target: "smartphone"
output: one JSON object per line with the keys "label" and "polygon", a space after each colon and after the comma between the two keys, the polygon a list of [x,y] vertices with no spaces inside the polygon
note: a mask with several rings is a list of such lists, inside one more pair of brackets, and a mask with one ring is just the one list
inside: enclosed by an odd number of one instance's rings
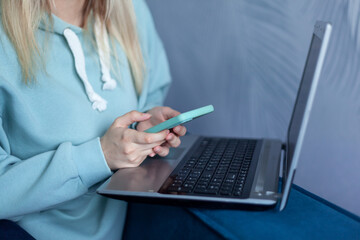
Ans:
{"label": "smartphone", "polygon": [[181,124],[183,124],[201,116],[203,116],[210,113],[214,111],[214,109],[213,105],[210,105],[192,110],[181,114],[177,116],[167,120],[157,125],[146,130],[145,131],[145,132],[150,133],[156,133],[162,131],[166,129],[171,129]]}

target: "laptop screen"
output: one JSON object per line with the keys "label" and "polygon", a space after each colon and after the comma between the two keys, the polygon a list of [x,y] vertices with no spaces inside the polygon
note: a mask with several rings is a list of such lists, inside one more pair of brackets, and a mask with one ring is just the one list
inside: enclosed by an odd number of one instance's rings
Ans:
{"label": "laptop screen", "polygon": [[310,47],[298,92],[288,130],[287,149],[286,154],[286,160],[283,166],[283,171],[282,198],[280,206],[280,211],[284,209],[286,205],[290,189],[295,173],[299,159],[301,149],[310,115],[311,109],[314,101],[316,90],[320,76],[330,38],[332,27],[330,23],[318,21],[315,25]]}
{"label": "laptop screen", "polygon": [[288,131],[287,159],[286,168],[286,176],[288,176],[295,148],[299,135],[300,129],[303,119],[307,102],[315,71],[316,65],[320,52],[322,40],[314,34],[313,35],[309,51],[304,70],[298,93],[293,112]]}

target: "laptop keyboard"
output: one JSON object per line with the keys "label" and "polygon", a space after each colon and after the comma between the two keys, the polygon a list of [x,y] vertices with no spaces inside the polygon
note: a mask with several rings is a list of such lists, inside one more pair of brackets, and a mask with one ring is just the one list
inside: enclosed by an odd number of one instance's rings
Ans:
{"label": "laptop keyboard", "polygon": [[244,192],[245,182],[247,178],[256,145],[256,140],[222,139],[205,138],[187,161],[177,173],[173,176],[174,180],[166,190],[169,193],[193,195],[212,195],[232,197],[241,197]]}

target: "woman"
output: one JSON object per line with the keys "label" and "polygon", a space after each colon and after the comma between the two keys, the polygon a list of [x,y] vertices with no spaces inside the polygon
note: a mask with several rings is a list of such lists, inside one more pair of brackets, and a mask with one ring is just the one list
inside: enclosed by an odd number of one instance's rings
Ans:
{"label": "woman", "polygon": [[[0,51],[0,219],[12,219],[37,239],[119,239],[122,233],[126,208],[125,202],[104,198],[95,193],[96,188],[117,169],[137,166],[148,156],[167,155],[170,147],[177,147],[186,131],[185,127],[175,127],[172,132],[166,130],[155,134],[149,134],[142,131],[178,114],[175,110],[165,107],[160,108],[170,82],[170,76],[166,56],[147,7],[143,0],[78,0],[41,0],[15,1],[1,0]],[[136,129],[128,128],[137,123]]]}

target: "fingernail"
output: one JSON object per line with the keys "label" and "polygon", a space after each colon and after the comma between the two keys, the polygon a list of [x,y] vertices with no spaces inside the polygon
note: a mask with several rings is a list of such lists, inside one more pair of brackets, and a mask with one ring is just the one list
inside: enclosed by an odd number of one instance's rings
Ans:
{"label": "fingernail", "polygon": [[143,116],[145,118],[151,117],[151,114],[147,113],[144,113]]}
{"label": "fingernail", "polygon": [[160,151],[159,147],[155,147],[154,150],[155,152],[159,152]]}

